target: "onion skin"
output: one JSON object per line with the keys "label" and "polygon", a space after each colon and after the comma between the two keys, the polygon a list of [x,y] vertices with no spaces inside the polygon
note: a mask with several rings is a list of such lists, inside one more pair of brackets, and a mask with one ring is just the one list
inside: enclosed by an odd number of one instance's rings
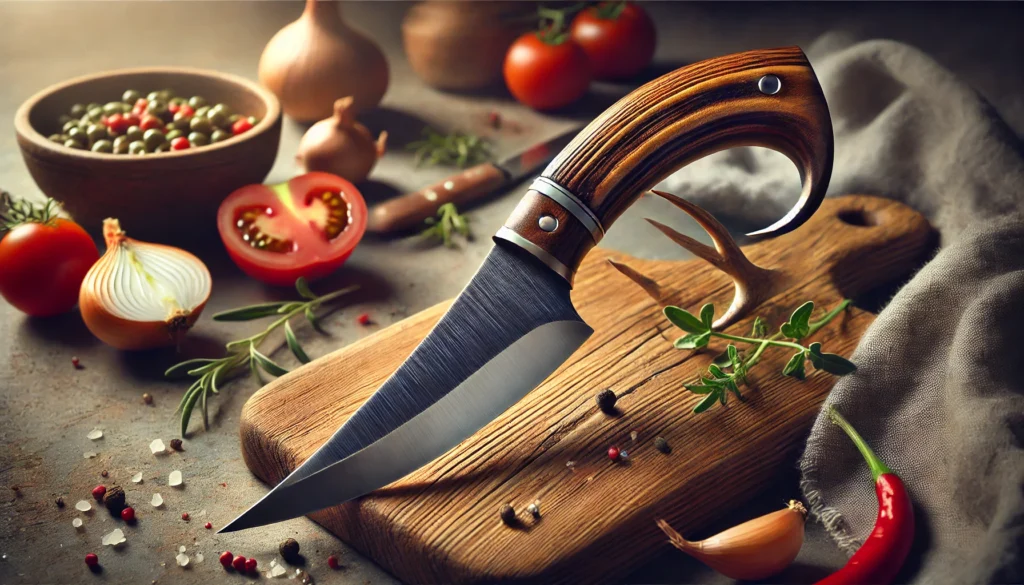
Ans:
{"label": "onion skin", "polygon": [[298,147],[296,159],[306,172],[317,171],[331,173],[354,183],[362,182],[367,178],[386,148],[387,132],[382,132],[376,141],[365,126],[355,121],[353,117],[353,98],[349,96],[335,101],[333,116],[315,123],[303,136]]}
{"label": "onion skin", "polygon": [[[190,310],[175,311],[164,321],[131,321],[112,314],[103,304],[96,292],[100,281],[107,275],[115,260],[112,251],[125,240],[129,240],[120,229],[117,219],[109,219],[104,222],[104,234],[108,249],[86,275],[79,293],[79,306],[81,315],[88,329],[104,343],[118,349],[129,351],[152,349],[177,345],[200,316],[209,298],[209,294],[200,304]],[[182,254],[192,255],[180,249],[165,245],[139,242],[147,246],[172,250]],[[196,258],[197,263],[209,274],[208,269]]]}
{"label": "onion skin", "polygon": [[309,0],[301,17],[285,26],[268,42],[260,58],[258,76],[261,83],[277,96],[286,115],[299,122],[312,122],[330,117],[335,99],[346,96],[354,98],[353,113],[358,114],[376,107],[384,96],[389,84],[389,68],[385,56],[377,44],[362,33],[348,26],[341,18],[337,3]]}
{"label": "onion skin", "polygon": [[692,542],[684,539],[663,520],[658,520],[657,524],[668,536],[672,545],[729,578],[741,580],[761,580],[776,575],[789,566],[796,557],[803,543],[806,510],[800,502],[791,501],[788,507],[746,522],[699,542]]}

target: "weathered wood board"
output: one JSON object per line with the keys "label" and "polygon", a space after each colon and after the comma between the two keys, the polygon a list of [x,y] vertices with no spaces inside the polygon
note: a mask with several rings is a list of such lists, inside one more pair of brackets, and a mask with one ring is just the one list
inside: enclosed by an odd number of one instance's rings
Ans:
{"label": "weathered wood board", "polygon": [[[591,339],[541,385],[503,415],[451,451],[406,478],[357,501],[316,513],[310,517],[406,582],[532,581],[585,583],[614,580],[667,547],[653,519],[663,516],[685,535],[703,527],[756,494],[798,450],[835,378],[812,370],[805,382],[778,375],[790,352],[773,349],[751,374],[745,400],[696,415],[690,412],[700,398],[684,390],[726,345],[713,340],[710,352],[674,350],[671,342],[682,333],[665,321],[658,304],[606,261],[626,262],[673,292],[671,302],[695,312],[706,301],[724,311],[734,291],[730,278],[701,260],[681,262],[641,260],[596,248],[580,267],[572,297],[581,315],[596,330]],[[755,311],[777,327],[804,300],[816,301],[815,317],[843,300],[908,275],[930,247],[931,229],[923,217],[901,204],[875,197],[849,196],[827,200],[807,224],[789,235],[743,248],[752,262],[787,274],[781,290]],[[312,453],[400,365],[448,307],[446,302],[414,315],[359,342],[325,356],[269,384],[250,399],[244,408],[241,429],[243,454],[248,467],[263,480],[274,485]],[[828,351],[849,356],[875,316],[853,307],[815,335]],[[619,393],[619,415],[610,416],[598,411],[593,396],[606,387]],[[518,529],[501,524],[497,510],[507,502],[516,507],[523,522]],[[628,463],[610,462],[605,451],[613,443],[630,451]],[[666,456],[653,448],[653,437],[664,436],[674,450]],[[731,333],[748,334],[754,314],[726,330]],[[542,518],[531,519],[524,508],[539,499]]]}

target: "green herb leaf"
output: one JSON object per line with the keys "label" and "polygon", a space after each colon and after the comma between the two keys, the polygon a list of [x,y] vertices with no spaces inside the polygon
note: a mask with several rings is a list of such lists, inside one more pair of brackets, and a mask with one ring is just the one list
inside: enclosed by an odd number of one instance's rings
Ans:
{"label": "green herb leaf", "polygon": [[719,400],[722,393],[720,390],[716,390],[710,393],[693,408],[693,413],[698,414],[705,411],[712,406],[715,402]]}
{"label": "green herb leaf", "polygon": [[697,394],[706,394],[712,392],[715,388],[710,386],[702,385],[688,385],[684,384],[684,387],[691,392]]}
{"label": "green herb leaf", "polygon": [[719,379],[726,379],[729,377],[719,367],[711,363],[708,368],[710,373],[714,376]]}
{"label": "green herb leaf", "polygon": [[738,350],[734,345],[731,344],[727,346],[727,354],[730,364],[734,370],[734,371],[740,369],[742,365],[739,359],[739,355]]}
{"label": "green herb leaf", "polygon": [[296,289],[300,296],[307,299],[315,299],[318,297],[311,290],[308,283],[304,277],[299,277],[296,281],[295,285]]}
{"label": "green herb leaf", "polygon": [[690,333],[704,333],[710,330],[702,321],[685,310],[675,306],[668,306],[663,309],[663,312],[670,322],[681,329]]}
{"label": "green herb leaf", "polygon": [[756,338],[761,338],[765,337],[768,333],[769,329],[766,323],[762,320],[760,316],[756,316],[754,321],[751,335]]}
{"label": "green herb leaf", "polygon": [[196,402],[203,390],[200,380],[197,380],[190,388],[183,400],[181,414],[180,434],[184,437],[187,433],[188,424]]}
{"label": "green herb leaf", "polygon": [[289,322],[285,322],[284,328],[286,341],[288,346],[299,361],[304,364],[311,361],[307,354],[305,353],[294,334]]}
{"label": "green herb leaf", "polygon": [[855,372],[857,368],[855,364],[839,355],[828,353],[823,353],[819,359],[819,363],[814,364],[816,368],[838,376],[844,376]]}
{"label": "green herb leaf", "polygon": [[679,338],[674,342],[674,346],[678,349],[698,349],[706,346],[710,339],[710,333],[707,332],[699,334],[691,333]]}
{"label": "green herb leaf", "polygon": [[782,371],[783,375],[793,377],[801,380],[805,379],[805,352],[799,352],[791,357]]}
{"label": "green herb leaf", "polygon": [[285,303],[279,302],[271,302],[267,303],[257,304],[221,312],[212,316],[215,321],[247,321],[266,317],[276,315],[279,308]]}
{"label": "green herb leaf", "polygon": [[714,305],[709,303],[704,305],[703,305],[700,311],[700,319],[702,323],[703,323],[707,330],[711,330],[714,317]]}
{"label": "green herb leaf", "polygon": [[291,302],[283,305],[278,309],[277,313],[282,314],[289,313],[302,307],[306,304],[299,302]]}
{"label": "green herb leaf", "polygon": [[796,309],[791,316],[789,321],[780,327],[780,331],[787,337],[794,339],[799,340],[807,336],[810,330],[809,321],[814,306],[814,302],[808,301]]}
{"label": "green herb leaf", "polygon": [[264,371],[274,376],[281,376],[287,374],[288,370],[284,368],[257,350],[255,346],[251,346],[250,352],[252,357]]}
{"label": "green herb leaf", "polygon": [[164,374],[165,377],[182,376],[189,372],[189,370],[196,367],[218,362],[218,360],[203,358],[198,358],[196,359],[190,359],[174,365],[167,369]]}

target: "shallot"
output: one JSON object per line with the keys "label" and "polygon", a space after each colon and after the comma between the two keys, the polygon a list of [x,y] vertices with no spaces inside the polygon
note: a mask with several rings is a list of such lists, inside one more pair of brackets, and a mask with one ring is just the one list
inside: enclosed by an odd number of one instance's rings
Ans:
{"label": "shallot", "polygon": [[332,173],[356,184],[365,180],[386,148],[387,132],[382,132],[375,140],[367,128],[354,119],[353,98],[349,96],[337,100],[334,104],[334,113],[331,117],[321,120],[309,128],[300,141],[296,159],[304,168],[305,172],[318,171]]}

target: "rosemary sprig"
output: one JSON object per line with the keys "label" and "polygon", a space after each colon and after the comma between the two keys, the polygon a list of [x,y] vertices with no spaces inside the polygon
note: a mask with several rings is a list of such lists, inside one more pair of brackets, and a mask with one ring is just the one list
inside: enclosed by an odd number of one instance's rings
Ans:
{"label": "rosemary sprig", "polygon": [[454,232],[468,238],[470,236],[469,221],[466,216],[459,214],[454,203],[448,202],[440,206],[437,212],[437,216],[428,218],[424,222],[431,226],[421,232],[421,236],[428,238],[440,238],[446,247],[456,247],[452,238]]}
{"label": "rosemary sprig", "polygon": [[417,167],[423,165],[431,166],[438,165],[454,166],[461,168],[485,162],[491,159],[490,143],[478,136],[455,131],[448,134],[442,134],[427,126],[423,131],[424,139],[407,144],[408,149],[415,151],[415,163]]}
{"label": "rosemary sprig", "polygon": [[263,383],[261,371],[274,376],[282,376],[289,371],[258,350],[259,346],[268,336],[279,328],[283,328],[287,345],[300,362],[307,364],[310,360],[296,338],[290,322],[293,317],[303,315],[315,329],[320,330],[318,318],[315,312],[319,307],[355,290],[359,286],[351,286],[320,296],[313,293],[304,279],[300,277],[296,282],[296,290],[306,301],[285,301],[264,303],[242,307],[215,314],[212,319],[219,321],[246,321],[277,316],[263,331],[242,339],[231,341],[226,345],[227,355],[216,359],[203,358],[187,360],[170,367],[164,374],[168,377],[186,375],[197,378],[185,393],[176,412],[180,412],[181,434],[185,436],[194,407],[198,401],[202,413],[203,429],[209,429],[207,399],[209,394],[218,394],[222,383],[248,369],[259,382]]}
{"label": "rosemary sprig", "polygon": [[58,215],[59,210],[56,201],[49,197],[42,205],[23,199],[16,199],[7,191],[0,189],[0,233],[10,230],[23,223],[32,222],[46,224]]}
{"label": "rosemary sprig", "polygon": [[707,374],[701,376],[699,384],[684,385],[688,391],[706,396],[693,410],[696,414],[705,411],[716,402],[726,405],[728,392],[732,392],[738,399],[743,400],[738,387],[746,383],[749,370],[759,362],[764,351],[770,346],[785,347],[797,350],[782,370],[783,375],[794,377],[801,380],[805,378],[805,362],[810,361],[814,368],[839,376],[856,372],[856,365],[837,354],[823,353],[819,342],[805,346],[798,342],[814,334],[847,308],[851,302],[848,298],[817,321],[809,322],[815,304],[809,301],[799,306],[773,336],[767,337],[768,327],[760,317],[755,318],[751,337],[736,336],[713,330],[714,304],[705,304],[701,309],[699,318],[676,306],[665,307],[663,311],[668,320],[688,333],[674,342],[677,349],[699,349],[705,347],[713,337],[757,346],[749,357],[740,352],[735,345],[729,343],[725,353],[709,365]]}

